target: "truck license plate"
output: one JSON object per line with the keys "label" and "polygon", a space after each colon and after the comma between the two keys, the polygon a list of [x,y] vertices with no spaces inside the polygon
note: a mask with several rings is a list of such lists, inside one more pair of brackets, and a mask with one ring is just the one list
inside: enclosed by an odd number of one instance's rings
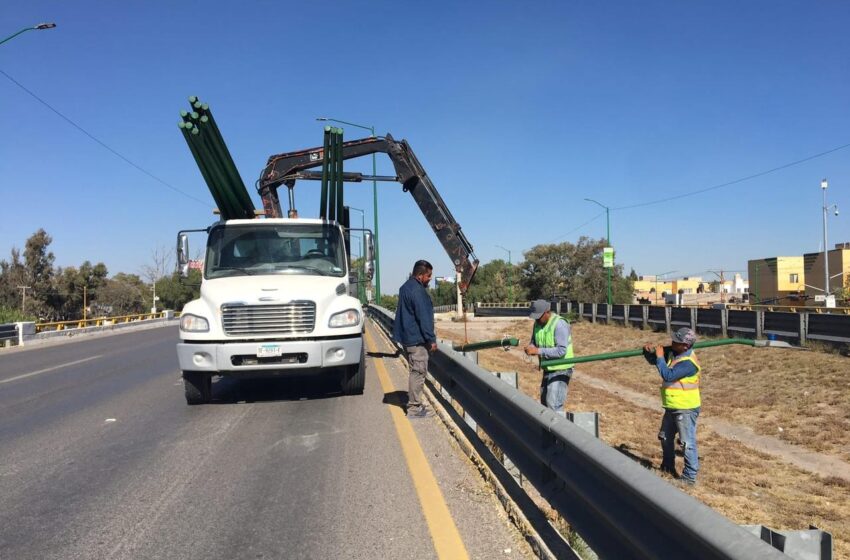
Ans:
{"label": "truck license plate", "polygon": [[282,353],[282,349],[280,345],[274,344],[264,344],[258,346],[256,354],[258,358],[272,357],[279,357]]}

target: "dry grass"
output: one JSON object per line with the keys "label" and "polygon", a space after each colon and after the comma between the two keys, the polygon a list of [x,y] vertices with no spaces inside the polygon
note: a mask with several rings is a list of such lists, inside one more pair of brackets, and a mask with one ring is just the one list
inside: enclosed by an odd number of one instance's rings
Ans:
{"label": "dry grass", "polygon": [[[734,346],[698,350],[702,368],[703,415],[719,417],[824,454],[850,459],[850,394],[845,387],[847,359],[836,354]],[[810,524],[832,533],[835,539],[835,557],[850,558],[850,484],[843,479],[819,477],[701,427],[699,438],[701,464],[700,483],[688,492],[739,524],[763,524],[779,530],[807,529]],[[656,471],[661,459],[657,435],[661,415],[634,404],[615,394],[580,382],[572,382],[566,408],[577,411],[594,410],[601,413],[601,436],[608,444]],[[637,348],[646,342],[669,343],[665,335],[631,328],[584,323],[574,324],[574,343],[577,356]],[[578,365],[579,372],[658,398],[659,376],[641,357]],[[479,353],[481,366],[494,371],[517,370],[522,392],[537,397],[540,375],[536,361],[525,357],[519,348],[510,351],[490,350]],[[530,320],[502,321],[467,323],[469,341],[497,338],[506,334],[518,337],[523,345],[531,335]],[[464,341],[463,325],[437,322],[439,336],[456,341]]]}

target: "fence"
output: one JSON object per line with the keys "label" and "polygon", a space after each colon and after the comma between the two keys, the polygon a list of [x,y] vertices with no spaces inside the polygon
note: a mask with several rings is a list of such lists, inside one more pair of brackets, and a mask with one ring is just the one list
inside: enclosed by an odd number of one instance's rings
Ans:
{"label": "fence", "polygon": [[[670,332],[682,327],[689,327],[701,334],[726,337],[761,338],[768,336],[802,345],[812,340],[834,345],[850,344],[850,315],[843,312],[835,313],[825,313],[820,311],[784,308],[780,311],[769,311],[766,306],[755,306],[751,309],[739,308],[713,308],[635,304],[614,304],[609,307],[606,303],[586,303],[562,300],[553,300],[553,307],[558,313],[567,314],[574,313],[576,317],[595,323],[618,324]],[[475,304],[475,316],[488,317],[528,317],[528,304],[496,304]]]}
{"label": "fence", "polygon": [[[434,378],[508,457],[520,471],[581,536],[601,558],[667,558],[672,550],[686,551],[691,558],[789,558],[760,539],[666,482],[562,417],[506,384],[451,349],[451,345],[440,343],[439,349],[432,357],[429,370]],[[369,313],[386,330],[394,316],[383,308],[370,305]]]}

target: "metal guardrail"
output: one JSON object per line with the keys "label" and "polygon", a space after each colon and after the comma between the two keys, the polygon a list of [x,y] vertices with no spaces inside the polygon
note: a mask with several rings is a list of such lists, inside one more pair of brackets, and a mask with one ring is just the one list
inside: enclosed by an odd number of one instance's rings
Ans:
{"label": "metal guardrail", "polygon": [[176,318],[180,316],[180,312],[166,311],[161,312],[105,317],[100,317],[83,320],[64,321],[43,323],[36,323],[35,326],[36,333],[90,327],[98,327],[119,324],[170,317]]}
{"label": "metal guardrail", "polygon": [[17,327],[15,323],[8,324],[4,324],[0,325],[0,341],[11,340],[17,340],[19,335],[18,334]]}
{"label": "metal guardrail", "polygon": [[[680,491],[562,417],[504,383],[451,349],[450,345],[441,342],[430,363],[430,373],[478,424],[535,487],[581,536],[600,558],[669,558],[677,555],[709,559],[789,558],[777,550],[695,499]],[[385,330],[391,328],[393,314],[378,306],[369,306],[369,313]]]}

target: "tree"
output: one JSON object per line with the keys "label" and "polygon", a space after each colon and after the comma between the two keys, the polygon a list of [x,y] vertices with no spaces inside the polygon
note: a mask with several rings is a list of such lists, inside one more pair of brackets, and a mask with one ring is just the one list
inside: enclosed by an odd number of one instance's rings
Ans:
{"label": "tree", "polygon": [[144,312],[147,300],[145,296],[149,289],[139,276],[132,274],[118,273],[112,278],[107,280],[98,290],[97,304],[91,307],[94,315],[122,315],[135,314]]}
{"label": "tree", "polygon": [[173,273],[169,276],[161,277],[156,284],[156,294],[160,299],[161,307],[164,309],[181,310],[186,303],[199,297],[201,278],[201,270],[191,269],[187,278],[181,278],[177,272]]}
{"label": "tree", "polygon": [[[607,273],[602,265],[602,250],[607,245],[605,239],[593,240],[583,236],[576,244],[568,243],[537,245],[524,254],[525,260],[520,264],[521,282],[529,298],[547,298],[557,295],[584,302],[604,302],[607,298]],[[612,300],[616,303],[631,303],[633,296],[633,282],[622,276],[623,265],[616,265],[612,270]]]}
{"label": "tree", "polygon": [[[511,293],[514,301],[523,301],[527,299],[527,289],[520,281],[521,274],[516,265],[509,264],[501,259],[496,259],[484,265],[479,268],[469,289],[466,297],[468,301],[481,302],[507,302]],[[510,267],[511,273],[511,284],[508,283],[508,271]]]}

